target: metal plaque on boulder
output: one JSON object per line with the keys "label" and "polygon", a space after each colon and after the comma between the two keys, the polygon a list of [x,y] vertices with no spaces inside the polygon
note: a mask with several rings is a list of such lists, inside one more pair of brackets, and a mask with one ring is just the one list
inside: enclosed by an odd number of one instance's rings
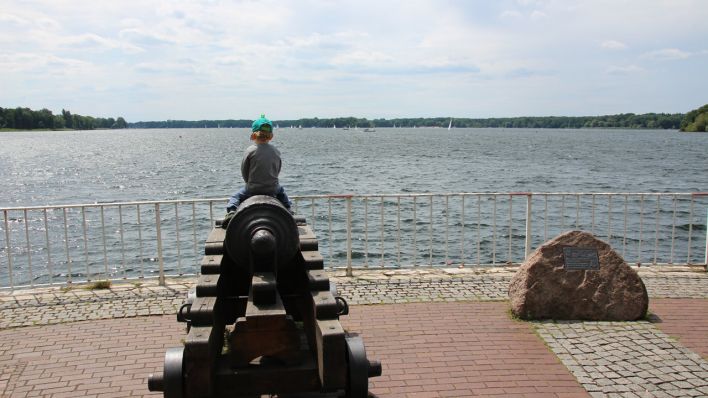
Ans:
{"label": "metal plaque on boulder", "polygon": [[584,248],[567,246],[569,247],[563,247],[564,269],[569,270],[599,270],[600,268],[598,252],[596,248]]}

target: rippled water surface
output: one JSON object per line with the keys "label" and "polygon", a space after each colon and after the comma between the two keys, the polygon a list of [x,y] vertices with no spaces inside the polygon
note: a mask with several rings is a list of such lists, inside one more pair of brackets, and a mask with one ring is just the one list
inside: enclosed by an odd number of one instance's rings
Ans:
{"label": "rippled water surface", "polygon": [[[602,192],[609,191],[656,192],[708,190],[708,134],[686,134],[670,131],[488,129],[421,129],[380,129],[376,131],[319,129],[279,129],[273,142],[282,151],[284,164],[281,181],[291,195],[352,192],[356,193],[529,191],[542,192]],[[247,129],[167,129],[75,132],[14,132],[0,134],[0,206],[15,206],[228,196],[242,184],[239,169],[242,151],[249,143]]]}

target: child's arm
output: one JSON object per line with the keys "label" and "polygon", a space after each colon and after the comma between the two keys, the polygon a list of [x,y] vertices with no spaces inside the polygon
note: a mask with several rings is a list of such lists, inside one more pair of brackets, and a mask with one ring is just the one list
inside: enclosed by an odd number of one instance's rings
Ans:
{"label": "child's arm", "polygon": [[248,183],[250,168],[250,152],[246,152],[242,160],[241,165],[241,171],[243,180],[247,183]]}

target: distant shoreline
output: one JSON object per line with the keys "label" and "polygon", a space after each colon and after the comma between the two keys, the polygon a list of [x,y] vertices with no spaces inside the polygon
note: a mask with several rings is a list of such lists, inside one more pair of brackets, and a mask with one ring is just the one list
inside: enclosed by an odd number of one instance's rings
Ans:
{"label": "distant shoreline", "polygon": [[[330,128],[349,129],[402,128],[498,128],[561,129],[617,129],[682,130],[695,119],[697,127],[693,130],[703,131],[704,115],[700,114],[701,109],[686,114],[678,113],[673,114],[659,113],[635,114],[631,113],[593,116],[549,116],[486,118],[422,117],[415,118],[373,119],[351,117],[319,118],[304,118],[289,120],[272,120],[275,128]],[[0,131],[59,131],[112,129],[207,128],[250,128],[252,123],[251,119],[142,121],[129,123],[122,118],[97,118],[73,114],[63,109],[61,115],[54,115],[48,110],[34,111],[28,108],[0,109]]]}
{"label": "distant shoreline", "polygon": [[[678,130],[685,115],[681,114],[652,113],[639,115],[628,113],[614,115],[592,116],[555,116],[533,117],[489,118],[458,118],[450,117],[416,118],[372,119],[349,117],[327,118],[304,118],[292,120],[273,120],[274,126],[282,128],[288,127],[297,128],[347,128],[351,129],[380,128],[414,128],[418,127],[435,128],[561,128],[569,129],[590,128],[656,129]],[[126,124],[130,128],[250,128],[252,121],[243,119],[227,119],[225,120],[202,120],[194,121],[182,120],[148,121],[135,122]]]}
{"label": "distant shoreline", "polygon": [[[675,132],[686,132],[676,128],[658,128],[636,127],[453,127],[452,130],[475,129],[521,130],[523,129],[528,130],[645,130]],[[115,129],[101,128],[88,130],[72,129],[16,129],[0,128],[0,133],[8,132],[68,132],[91,131],[115,131]],[[143,127],[130,127],[120,130],[172,130],[177,129],[198,130],[202,129],[209,130],[219,129],[220,128],[208,127],[153,127],[149,128]],[[423,129],[447,130],[447,128],[436,126],[418,126],[414,129]],[[384,129],[388,130],[403,129],[409,130],[415,127],[400,127],[374,127],[374,129]],[[336,127],[336,130],[348,130],[354,132],[365,132],[363,127],[356,130],[354,128],[348,129]],[[304,127],[301,129],[335,129],[331,127]],[[223,127],[220,129],[246,129],[249,127]],[[279,130],[298,130],[298,128],[280,127]]]}

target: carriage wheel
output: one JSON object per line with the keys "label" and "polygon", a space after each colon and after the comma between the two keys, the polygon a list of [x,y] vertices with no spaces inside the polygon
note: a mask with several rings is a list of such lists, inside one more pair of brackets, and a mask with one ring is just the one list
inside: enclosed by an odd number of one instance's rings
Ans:
{"label": "carriage wheel", "polygon": [[349,336],[345,338],[347,349],[348,373],[348,380],[346,394],[346,398],[366,398],[368,395],[369,360],[368,362],[363,341],[359,336]]}
{"label": "carriage wheel", "polygon": [[183,398],[184,395],[183,390],[184,385],[183,378],[183,363],[184,347],[168,348],[165,354],[164,369],[164,398]]}

